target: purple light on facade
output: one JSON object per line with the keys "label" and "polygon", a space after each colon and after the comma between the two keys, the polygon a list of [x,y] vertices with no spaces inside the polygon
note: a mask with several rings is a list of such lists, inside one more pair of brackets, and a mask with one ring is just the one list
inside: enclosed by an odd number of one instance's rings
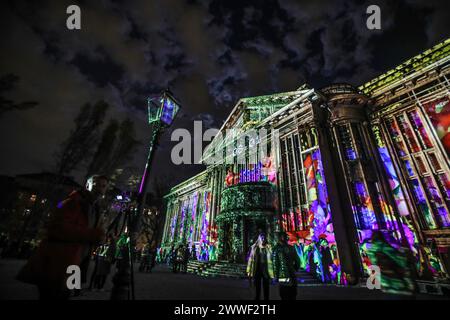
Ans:
{"label": "purple light on facade", "polygon": [[181,224],[180,227],[180,233],[179,233],[181,237],[183,236],[185,220],[186,210],[187,205],[186,202],[184,202],[182,208]]}
{"label": "purple light on facade", "polygon": [[240,180],[238,180],[242,183],[249,182],[257,182],[263,180],[263,177],[261,176],[262,164],[261,162],[257,162],[259,163],[253,167],[255,168],[249,169],[244,169],[240,170],[239,174]]}
{"label": "purple light on facade", "polygon": [[351,149],[353,148],[348,148],[346,151],[347,159],[350,160],[354,160],[356,159],[356,155],[355,150]]}
{"label": "purple light on facade", "polygon": [[378,229],[378,225],[376,219],[375,214],[372,208],[371,200],[367,192],[365,185],[361,182],[355,182],[354,184],[356,193],[360,200],[361,205],[360,206],[360,211],[362,219],[364,223],[364,228],[374,229]]}
{"label": "purple light on facade", "polygon": [[174,237],[175,231],[175,227],[176,223],[177,215],[174,215],[171,222],[171,235],[170,239],[173,239]]}
{"label": "purple light on facade", "polygon": [[204,196],[203,199],[204,207],[202,215],[202,221],[201,240],[201,244],[206,243],[207,243],[208,239],[208,220],[207,218],[209,210],[209,198],[210,192],[208,191],[206,191]]}
{"label": "purple light on facade", "polygon": [[195,192],[193,197],[193,201],[191,213],[191,222],[189,240],[189,244],[192,245],[192,241],[194,226],[195,218],[197,209],[198,193],[199,192]]}
{"label": "purple light on facade", "polygon": [[201,239],[202,243],[206,243],[207,239],[208,227],[207,215],[209,211],[209,192],[205,192],[204,197],[204,209],[202,215],[202,222]]}

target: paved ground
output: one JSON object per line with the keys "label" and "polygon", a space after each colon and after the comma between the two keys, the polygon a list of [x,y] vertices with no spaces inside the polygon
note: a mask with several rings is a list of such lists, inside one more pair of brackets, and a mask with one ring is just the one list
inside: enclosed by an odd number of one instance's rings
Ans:
{"label": "paved ground", "polygon": [[[189,274],[173,274],[164,266],[157,266],[151,274],[135,272],[135,291],[136,299],[151,300],[170,300],[175,299],[188,300],[241,300],[252,299],[253,291],[247,280],[216,278],[204,278]],[[298,299],[384,299],[395,300],[405,298],[401,296],[388,295],[376,290],[369,290],[365,288],[354,288],[319,285],[321,286],[303,286],[298,288]],[[16,273],[25,262],[24,260],[2,259],[0,263],[0,299],[14,300],[19,299],[32,300],[37,299],[37,291],[35,287],[14,280]],[[109,299],[112,282],[109,276],[104,292],[93,292],[85,291],[83,295],[75,299],[79,300],[105,300]],[[276,285],[271,287],[271,299],[279,299]],[[417,299],[443,299],[443,297],[426,295],[419,295]]]}

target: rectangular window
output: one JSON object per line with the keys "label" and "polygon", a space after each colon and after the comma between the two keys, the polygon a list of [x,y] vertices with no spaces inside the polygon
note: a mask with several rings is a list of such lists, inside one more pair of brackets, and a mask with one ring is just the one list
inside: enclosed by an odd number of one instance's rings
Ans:
{"label": "rectangular window", "polygon": [[313,195],[316,189],[312,187],[311,181],[315,178],[315,172],[312,166],[312,153],[318,148],[317,141],[317,135],[314,129],[310,129],[298,133],[294,133],[288,136],[282,138],[281,143],[282,176],[284,181],[284,187],[282,188],[284,192],[282,202],[284,205],[283,211],[287,214],[288,220],[287,224],[290,230],[303,230],[310,227],[307,222],[311,220],[309,216],[311,213],[309,209],[310,204],[317,196]]}
{"label": "rectangular window", "polygon": [[[422,222],[428,229],[435,229],[439,226],[444,227],[450,226],[449,205],[447,200],[448,192],[448,183],[446,186],[446,173],[442,172],[448,168],[438,155],[438,151],[435,147],[434,143],[423,115],[419,109],[414,109],[396,115],[386,121],[392,141],[396,147],[395,150],[403,165],[403,169],[412,193],[415,204],[421,214]],[[407,143],[409,150],[397,146],[404,139]],[[398,120],[398,127],[395,125]]]}
{"label": "rectangular window", "polygon": [[437,217],[439,222],[442,227],[450,227],[450,218],[449,213],[434,181],[431,176],[423,177],[424,185],[426,186],[425,190],[430,200],[430,203],[434,213],[435,217]]}
{"label": "rectangular window", "polygon": [[411,122],[414,126],[414,130],[421,144],[423,149],[426,149],[434,147],[433,146],[424,126],[421,118],[417,110],[413,110],[408,113]]}
{"label": "rectangular window", "polygon": [[418,144],[415,137],[414,133],[405,115],[404,114],[400,114],[397,118],[401,131],[403,134],[412,153],[413,152],[417,152],[421,151],[421,149]]}
{"label": "rectangular window", "polygon": [[447,96],[428,103],[424,105],[425,112],[429,117],[433,127],[447,154],[450,156],[450,124],[449,120],[450,112],[450,98]]}
{"label": "rectangular window", "polygon": [[429,206],[422,188],[417,178],[415,178],[409,181],[412,188],[415,201],[418,206],[420,211],[421,211],[424,218],[428,227],[431,229],[435,229],[437,226],[433,216],[432,216],[430,207]]}
{"label": "rectangular window", "polygon": [[402,157],[406,156],[408,153],[400,132],[400,130],[394,118],[390,118],[392,119],[387,120],[388,128],[392,140],[397,151],[399,156]]}
{"label": "rectangular window", "polygon": [[442,194],[445,195],[446,202],[449,203],[450,199],[450,181],[449,176],[447,173],[443,173],[438,175],[438,182],[442,191]]}
{"label": "rectangular window", "polygon": [[441,164],[437,157],[435,153],[428,153],[428,158],[431,164],[433,171],[436,172],[442,170]]}
{"label": "rectangular window", "polygon": [[427,166],[426,166],[423,158],[422,155],[418,155],[414,157],[416,165],[418,170],[418,174],[421,175],[428,174],[428,170]]}

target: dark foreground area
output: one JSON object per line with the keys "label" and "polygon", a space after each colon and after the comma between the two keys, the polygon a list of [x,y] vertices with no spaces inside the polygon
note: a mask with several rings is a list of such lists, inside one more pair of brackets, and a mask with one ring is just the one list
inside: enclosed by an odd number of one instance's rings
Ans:
{"label": "dark foreground area", "polygon": [[[254,292],[248,281],[240,279],[214,278],[205,278],[190,274],[174,274],[164,265],[159,265],[150,273],[135,272],[135,291],[136,299],[143,300],[248,300],[253,298]],[[354,299],[370,300],[374,299],[399,300],[406,297],[387,294],[365,288],[358,288],[340,287],[332,285],[314,285],[310,286],[299,286],[297,299],[302,300],[337,299],[341,300]],[[0,264],[0,300],[34,300],[38,298],[37,289],[33,286],[19,282],[14,279],[17,272],[26,260],[8,259],[1,259]],[[104,291],[93,291],[83,290],[82,296],[71,298],[77,300],[109,300],[112,284],[111,279],[113,274],[111,273],[107,280]],[[415,298],[423,300],[438,299],[449,299],[443,296],[427,295],[420,295]],[[279,299],[277,286],[272,284],[270,296],[274,301]]]}

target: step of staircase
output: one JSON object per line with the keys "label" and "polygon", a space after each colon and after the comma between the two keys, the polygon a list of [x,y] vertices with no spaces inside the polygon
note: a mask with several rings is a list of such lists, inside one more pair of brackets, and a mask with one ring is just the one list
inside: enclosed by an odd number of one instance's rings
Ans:
{"label": "step of staircase", "polygon": [[225,262],[209,262],[193,261],[189,261],[187,271],[191,273],[203,276],[212,277],[221,277],[238,278],[245,277],[245,271],[246,267],[245,265],[233,264]]}
{"label": "step of staircase", "polygon": [[[187,269],[188,272],[194,274],[206,277],[214,277],[237,278],[246,278],[246,265],[242,264],[231,263],[224,261],[205,262],[201,261],[189,261]],[[300,271],[296,273],[298,285],[322,285],[321,281],[319,280],[309,273],[305,271]]]}

